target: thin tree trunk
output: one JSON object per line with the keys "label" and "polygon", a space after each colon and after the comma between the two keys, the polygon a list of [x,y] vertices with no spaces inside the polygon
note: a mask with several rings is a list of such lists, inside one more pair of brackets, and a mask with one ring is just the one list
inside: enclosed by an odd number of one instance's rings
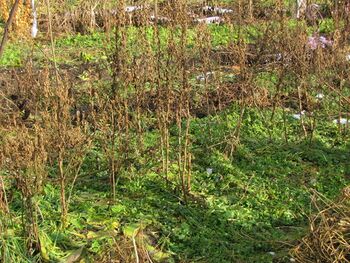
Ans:
{"label": "thin tree trunk", "polygon": [[9,17],[5,26],[3,37],[0,46],[0,58],[2,57],[6,43],[7,43],[9,32],[9,30],[12,24],[17,12],[20,0],[16,0],[11,10]]}

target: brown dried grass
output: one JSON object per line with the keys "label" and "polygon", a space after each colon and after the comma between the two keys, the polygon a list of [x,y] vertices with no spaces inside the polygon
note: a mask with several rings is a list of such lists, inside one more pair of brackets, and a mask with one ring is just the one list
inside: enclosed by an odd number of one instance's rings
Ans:
{"label": "brown dried grass", "polygon": [[297,262],[306,263],[345,263],[350,262],[350,186],[344,189],[338,200],[331,202],[320,194],[315,192],[314,195],[314,203],[319,211],[317,214],[310,219],[310,227],[309,234],[303,238],[297,246],[293,249],[292,253]]}

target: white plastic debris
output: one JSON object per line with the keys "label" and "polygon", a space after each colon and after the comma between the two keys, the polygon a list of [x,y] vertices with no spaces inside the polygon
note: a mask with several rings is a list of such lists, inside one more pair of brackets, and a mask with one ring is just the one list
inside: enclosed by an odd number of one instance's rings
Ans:
{"label": "white plastic debris", "polygon": [[213,12],[215,8],[216,7],[208,6],[204,6],[202,9],[203,11],[208,12]]}
{"label": "white plastic debris", "polygon": [[221,8],[219,7],[205,6],[202,9],[203,11],[208,12],[213,12],[217,14],[222,14],[220,15],[224,14],[233,13],[233,10],[231,9]]}
{"label": "white plastic debris", "polygon": [[31,33],[32,38],[36,38],[38,31],[37,13],[36,11],[35,4],[35,0],[31,0],[31,5],[33,18],[33,22],[32,26]]}
{"label": "white plastic debris", "polygon": [[343,125],[350,124],[350,120],[345,118],[339,118],[341,119],[337,119],[333,120],[333,123],[336,124],[342,124]]}
{"label": "white plastic debris", "polygon": [[275,256],[277,254],[275,252],[271,251],[267,253],[271,255],[271,256]]}
{"label": "white plastic debris", "polygon": [[316,37],[311,36],[309,37],[308,38],[308,46],[309,46],[311,50],[313,50],[317,49],[318,45],[318,41],[317,41]]}
{"label": "white plastic debris", "polygon": [[130,13],[140,10],[144,9],[143,8],[142,6],[126,6],[125,8],[125,12]]}
{"label": "white plastic debris", "polygon": [[316,34],[312,35],[314,36],[310,36],[308,37],[308,41],[307,43],[309,47],[311,50],[315,50],[319,47],[323,48],[330,47],[333,45],[333,41],[332,40],[328,40],[327,38],[323,36],[319,36]]}
{"label": "white plastic debris", "polygon": [[305,110],[301,111],[301,113],[295,114],[292,115],[293,118],[299,120],[300,120],[303,115],[305,115],[305,111],[303,111]]}
{"label": "white plastic debris", "polygon": [[199,18],[195,19],[196,22],[201,23],[210,24],[215,23],[219,23],[223,22],[223,18],[222,18],[218,16],[212,16],[214,17]]}
{"label": "white plastic debris", "polygon": [[214,76],[214,72],[207,72],[202,74],[201,74],[196,77],[197,80],[200,81],[204,81],[208,79],[209,79],[209,78]]}
{"label": "white plastic debris", "polygon": [[275,57],[276,61],[281,61],[283,59],[283,55],[281,53],[277,53],[276,55],[275,53]]}
{"label": "white plastic debris", "polygon": [[327,48],[325,47],[331,46],[333,45],[333,41],[332,40],[328,40],[326,37],[322,36],[320,36],[319,39],[320,44],[322,48]]}
{"label": "white plastic debris", "polygon": [[[159,22],[168,22],[171,20],[167,17],[159,16],[157,18]],[[156,20],[156,16],[155,15],[151,15],[150,17],[151,21],[155,21]]]}
{"label": "white plastic debris", "polygon": [[211,175],[213,173],[213,169],[211,168],[207,168],[206,171],[208,175]]}
{"label": "white plastic debris", "polygon": [[324,98],[324,94],[320,93],[316,95],[315,98],[319,100],[322,100]]}

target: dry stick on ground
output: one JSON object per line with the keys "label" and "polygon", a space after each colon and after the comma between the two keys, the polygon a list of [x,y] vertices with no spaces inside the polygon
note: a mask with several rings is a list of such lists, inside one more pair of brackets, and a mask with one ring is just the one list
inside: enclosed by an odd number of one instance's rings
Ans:
{"label": "dry stick on ground", "polygon": [[139,257],[138,253],[137,246],[135,238],[137,235],[138,229],[136,229],[133,233],[132,238],[133,246],[135,255],[135,259],[136,263],[137,263],[141,262],[139,261]]}
{"label": "dry stick on ground", "polygon": [[20,0],[16,0],[11,10],[9,17],[5,26],[3,37],[0,46],[0,58],[2,57],[7,40],[8,40],[9,30],[16,15],[18,8]]}
{"label": "dry stick on ground", "polygon": [[5,213],[9,213],[9,209],[7,197],[5,186],[5,184],[2,176],[0,174],[0,212],[2,209]]}

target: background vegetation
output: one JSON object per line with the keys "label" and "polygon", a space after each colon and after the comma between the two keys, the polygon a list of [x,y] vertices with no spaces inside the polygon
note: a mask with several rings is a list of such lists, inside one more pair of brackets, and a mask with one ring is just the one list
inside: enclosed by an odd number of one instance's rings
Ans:
{"label": "background vegetation", "polygon": [[[345,1],[320,1],[316,12],[308,8],[300,19],[295,19],[295,7],[292,1],[183,1],[135,1],[131,3],[122,1],[38,1],[39,33],[36,39],[30,39],[30,17],[18,16],[0,64],[0,262],[276,262],[307,262],[291,251],[308,232],[309,220],[313,214],[335,200],[349,183],[350,176],[349,109],[350,96],[349,67],[349,8]],[[345,247],[344,257],[331,262],[349,262],[349,247]],[[7,18],[2,11],[0,22],[2,32]]]}

